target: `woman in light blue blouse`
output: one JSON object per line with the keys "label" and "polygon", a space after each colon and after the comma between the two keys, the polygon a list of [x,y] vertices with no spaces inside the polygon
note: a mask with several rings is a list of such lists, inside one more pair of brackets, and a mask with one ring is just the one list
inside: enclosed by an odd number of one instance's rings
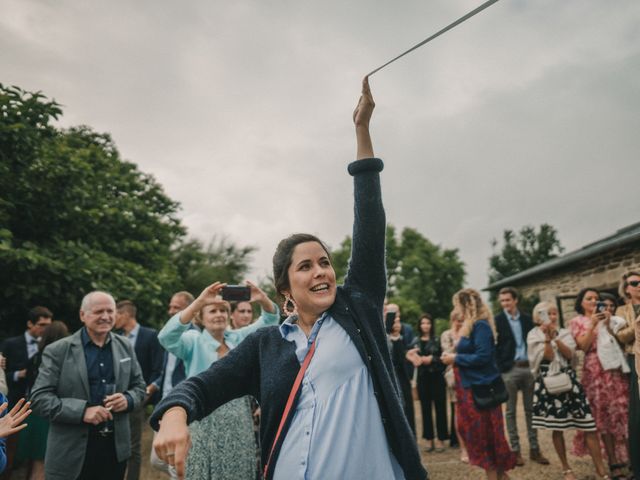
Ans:
{"label": "woman in light blue blouse", "polygon": [[[188,307],[171,318],[158,335],[159,340],[164,348],[184,361],[188,378],[196,375],[224,356],[241,342],[246,336],[264,326],[277,324],[279,317],[278,307],[254,284],[247,282],[251,289],[251,301],[259,303],[262,310],[260,318],[254,323],[238,330],[229,330],[230,304],[217,295],[225,284],[217,282],[210,286]],[[186,479],[254,479],[256,474],[256,445],[249,397],[242,397],[228,403],[210,415],[190,426],[193,445],[188,457]],[[203,331],[189,329],[190,322],[197,315],[203,326]]]}

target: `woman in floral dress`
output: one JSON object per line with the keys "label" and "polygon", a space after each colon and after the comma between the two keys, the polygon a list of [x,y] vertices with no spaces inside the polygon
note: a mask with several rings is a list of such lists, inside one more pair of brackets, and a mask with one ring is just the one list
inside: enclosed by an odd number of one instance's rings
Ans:
{"label": "woman in floral dress", "polygon": [[[608,460],[613,478],[625,478],[619,465],[628,461],[627,434],[629,396],[629,385],[627,376],[619,368],[614,370],[604,370],[598,356],[597,340],[601,322],[608,330],[610,315],[608,311],[596,313],[596,305],[600,298],[598,291],[592,288],[584,288],[578,294],[575,304],[575,310],[580,314],[570,321],[570,329],[579,349],[585,352],[582,376],[581,380],[599,432]],[[581,456],[587,454],[584,435],[579,430],[574,439],[574,454]]]}

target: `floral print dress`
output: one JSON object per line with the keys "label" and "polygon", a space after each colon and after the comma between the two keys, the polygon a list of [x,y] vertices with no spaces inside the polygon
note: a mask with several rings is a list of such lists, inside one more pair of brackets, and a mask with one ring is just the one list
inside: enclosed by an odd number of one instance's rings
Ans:
{"label": "floral print dress", "polygon": [[[585,354],[581,381],[599,433],[608,433],[614,435],[616,443],[616,455],[619,461],[624,462],[628,460],[627,440],[629,395],[629,384],[628,375],[622,373],[621,369],[613,370],[603,370],[597,354],[597,336],[598,330],[596,328],[591,345]],[[583,315],[579,315],[570,321],[570,329],[572,334],[576,339],[587,332],[591,327],[591,319]],[[576,455],[583,456],[588,454],[583,432],[578,431],[574,439],[573,450]]]}

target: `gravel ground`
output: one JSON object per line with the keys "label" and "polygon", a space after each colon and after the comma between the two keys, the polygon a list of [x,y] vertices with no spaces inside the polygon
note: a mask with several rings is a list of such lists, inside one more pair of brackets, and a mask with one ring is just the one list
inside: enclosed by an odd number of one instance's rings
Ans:
{"label": "gravel ground", "polygon": [[[482,470],[476,467],[472,467],[459,461],[460,450],[447,448],[443,453],[425,453],[426,443],[420,439],[419,444],[423,462],[429,472],[431,480],[479,480],[485,478]],[[525,455],[525,466],[517,468],[508,473],[513,480],[533,480],[562,479],[561,466],[553,448],[550,431],[540,431],[539,438],[542,452],[551,461],[551,465],[545,466],[530,462]],[[152,439],[152,433],[150,428],[145,428],[143,435],[142,469],[141,480],[163,480],[169,478],[151,468],[148,462]],[[580,479],[587,478],[595,474],[590,457],[579,458],[569,454],[569,461],[576,475]],[[518,404],[518,423],[521,440],[523,444],[523,452],[528,453],[528,449],[522,404]],[[11,478],[15,480],[21,480],[25,478],[25,469],[21,468],[13,472]],[[421,434],[420,406],[416,401],[415,408],[419,437]],[[565,436],[566,443],[569,448],[574,434],[569,431]]]}

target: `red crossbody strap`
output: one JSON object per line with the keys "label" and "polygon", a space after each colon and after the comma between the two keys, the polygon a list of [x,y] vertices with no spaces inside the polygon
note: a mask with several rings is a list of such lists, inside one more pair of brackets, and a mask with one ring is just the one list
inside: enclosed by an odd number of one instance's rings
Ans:
{"label": "red crossbody strap", "polygon": [[287,418],[291,409],[305,373],[309,365],[315,351],[315,346],[316,340],[314,339],[304,359],[301,367],[298,373],[291,390],[276,434],[269,455],[267,462],[264,468],[263,475],[266,480],[267,477],[267,473],[279,438]]}

